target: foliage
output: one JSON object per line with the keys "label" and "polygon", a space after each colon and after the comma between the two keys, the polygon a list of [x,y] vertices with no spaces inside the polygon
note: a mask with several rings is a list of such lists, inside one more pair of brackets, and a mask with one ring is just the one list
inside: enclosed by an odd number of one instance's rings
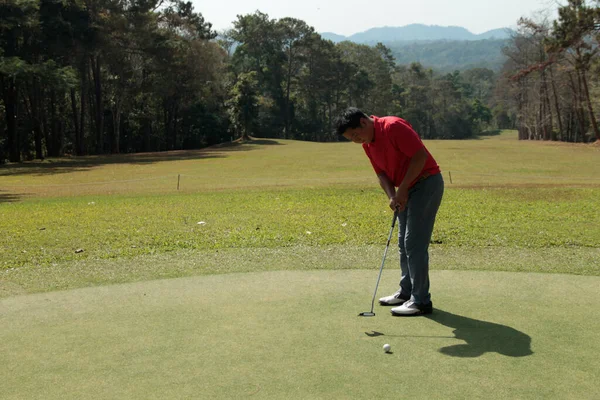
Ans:
{"label": "foliage", "polygon": [[593,72],[593,67],[597,62],[600,55],[600,44],[597,39],[600,29],[600,2],[595,7],[583,0],[571,0],[558,8],[559,17],[557,21],[521,19],[519,23],[519,30],[505,50],[508,59],[498,86],[499,97],[515,117],[520,139],[549,140],[557,140],[573,142],[587,142],[600,139],[600,130],[597,119],[598,107],[593,98],[593,90],[599,81],[599,75]]}
{"label": "foliage", "polygon": [[[201,146],[222,142],[228,135],[227,114],[224,108],[225,88],[225,54],[212,40],[216,35],[200,13],[195,12],[191,3],[178,0],[122,1],[110,0],[88,3],[71,0],[57,2],[49,0],[30,1],[13,0],[0,4],[3,17],[0,27],[0,41],[3,51],[0,57],[0,88],[4,110],[5,127],[0,134],[11,161],[20,161],[22,156],[32,158],[31,149],[35,148],[35,158],[65,154],[108,153],[179,149],[195,144]],[[210,110],[210,115],[204,112],[205,121],[200,123],[191,117],[198,110]],[[218,121],[199,134],[196,127],[211,120]]]}
{"label": "foliage", "polygon": [[[599,137],[595,96],[599,80],[592,70],[598,63],[599,9],[579,0],[573,0],[559,8],[559,19],[551,24],[522,20],[521,29],[503,51],[508,59],[501,74],[494,70],[495,58],[490,54],[508,42],[500,40],[409,44],[376,43],[372,46],[347,42],[335,43],[324,39],[302,20],[291,18],[273,19],[261,12],[238,16],[232,29],[219,35],[190,2],[179,0],[102,0],[88,3],[79,0],[6,0],[0,4],[0,119],[0,162],[39,159],[56,156],[161,151],[204,147],[244,135],[317,141],[338,141],[332,127],[339,111],[354,105],[373,115],[398,115],[408,120],[423,138],[469,138],[489,129],[518,127],[521,138],[587,141]],[[445,62],[447,57],[460,60],[458,65]],[[475,61],[483,55],[490,63]]]}
{"label": "foliage", "polygon": [[247,73],[241,73],[231,91],[228,105],[231,115],[232,124],[240,135],[242,139],[249,140],[249,137],[255,129],[257,114],[258,116],[258,95],[257,90],[258,82],[256,72],[252,71]]}

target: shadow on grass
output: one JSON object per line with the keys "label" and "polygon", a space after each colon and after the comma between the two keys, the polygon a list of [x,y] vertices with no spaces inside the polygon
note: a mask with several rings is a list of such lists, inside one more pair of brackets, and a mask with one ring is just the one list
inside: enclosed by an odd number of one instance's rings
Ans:
{"label": "shadow on grass", "polygon": [[394,337],[427,338],[435,339],[444,338],[450,338],[464,341],[464,344],[458,344],[441,348],[439,352],[452,357],[471,358],[479,357],[487,353],[497,353],[511,357],[523,357],[532,355],[531,344],[531,338],[526,334],[508,326],[474,319],[450,313],[436,308],[432,314],[425,316],[429,319],[448,327],[454,328],[454,336],[418,335],[387,335],[379,331],[365,332],[366,336],[373,337],[387,336]]}
{"label": "shadow on grass", "polygon": [[443,338],[448,338],[452,339],[456,338],[453,336],[431,335],[387,335],[383,333],[375,331],[370,332],[372,333],[366,332],[365,333],[366,335],[370,337],[388,336],[389,337],[400,337],[421,338],[432,338],[436,339]]}
{"label": "shadow on grass", "polygon": [[284,144],[275,139],[266,139],[254,138],[249,141],[240,141],[228,142],[210,147],[208,150],[215,149],[221,150],[222,149],[230,151],[246,151],[251,150],[255,148],[255,146],[276,145],[284,145]]}
{"label": "shadow on grass", "polygon": [[169,161],[198,160],[220,158],[226,158],[228,152],[249,151],[256,149],[260,146],[269,145],[283,145],[276,140],[262,139],[254,139],[250,141],[225,143],[198,150],[182,150],[163,152],[141,153],[74,157],[69,157],[11,164],[0,166],[0,176],[37,175],[46,175],[85,171],[101,165],[118,164],[134,164],[141,165]]}
{"label": "shadow on grass", "polygon": [[490,130],[479,133],[478,136],[488,137],[491,136],[497,136],[499,135],[504,131],[500,129],[496,129],[494,130]]}
{"label": "shadow on grass", "polygon": [[467,358],[472,358],[481,356],[486,353],[497,353],[511,357],[523,357],[532,355],[531,344],[531,337],[513,328],[503,325],[474,319],[458,315],[445,311],[436,308],[432,314],[425,316],[429,319],[448,327],[454,328],[455,338],[467,342],[464,344],[460,344],[444,347],[439,350],[442,353],[449,356]]}
{"label": "shadow on grass", "polygon": [[20,200],[22,196],[18,194],[12,193],[6,193],[2,191],[0,191],[0,204],[3,203],[9,203],[16,202],[20,201]]}

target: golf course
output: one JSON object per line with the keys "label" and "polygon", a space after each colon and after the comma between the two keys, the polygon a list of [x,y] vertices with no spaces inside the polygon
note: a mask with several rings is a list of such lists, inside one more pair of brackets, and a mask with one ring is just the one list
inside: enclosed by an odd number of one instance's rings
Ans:
{"label": "golf course", "polygon": [[[393,214],[361,147],[352,143],[323,143],[257,138],[191,151],[60,158],[0,165],[0,399],[387,399],[600,399],[600,145],[517,140],[517,131],[498,131],[470,140],[429,140],[424,142],[441,167],[446,189],[430,245],[432,315],[394,318],[386,307],[375,305],[376,317],[360,318],[358,314],[369,310]],[[393,235],[377,297],[396,292],[400,276],[397,233]],[[389,354],[382,350],[384,344],[392,345]]]}

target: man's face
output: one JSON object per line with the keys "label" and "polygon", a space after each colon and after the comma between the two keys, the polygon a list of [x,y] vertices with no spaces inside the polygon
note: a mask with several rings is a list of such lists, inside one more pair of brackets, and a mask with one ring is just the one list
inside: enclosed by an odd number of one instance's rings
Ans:
{"label": "man's face", "polygon": [[367,122],[369,122],[366,118],[362,118],[360,126],[356,128],[351,128],[347,129],[343,135],[345,138],[355,143],[363,144],[372,142],[374,134],[372,125]]}

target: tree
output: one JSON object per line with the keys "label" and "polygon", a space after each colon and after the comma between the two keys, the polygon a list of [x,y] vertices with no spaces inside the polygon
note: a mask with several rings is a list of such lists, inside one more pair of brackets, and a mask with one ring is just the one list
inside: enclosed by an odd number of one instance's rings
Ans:
{"label": "tree", "polygon": [[341,53],[343,61],[355,66],[355,73],[348,83],[349,87],[349,103],[357,106],[377,115],[390,115],[393,101],[392,94],[392,76],[395,70],[395,63],[390,50],[380,43],[374,47],[348,42],[341,42],[337,46]]}
{"label": "tree", "polygon": [[313,27],[309,27],[304,21],[292,18],[282,18],[277,23],[277,27],[280,33],[285,57],[285,67],[283,75],[283,80],[285,85],[284,100],[284,137],[291,138],[291,129],[292,119],[291,110],[292,106],[291,103],[292,85],[298,79],[298,75],[305,59],[305,50],[307,46],[308,39],[314,31]]}
{"label": "tree", "polygon": [[273,136],[278,137],[284,129],[285,122],[284,67],[286,57],[283,48],[281,32],[277,26],[277,21],[271,20],[267,14],[257,11],[253,14],[242,16],[238,15],[238,19],[234,22],[234,28],[231,33],[232,38],[239,44],[236,49],[231,61],[236,75],[255,71],[261,98],[258,111],[262,133],[266,136]]}
{"label": "tree", "polygon": [[339,111],[348,105],[347,100],[353,77],[356,73],[356,66],[344,61],[338,49],[331,41],[323,40],[319,34],[313,33],[307,40],[305,56],[305,61],[298,78],[297,92],[295,96],[297,100],[296,121],[300,132],[297,137],[305,140],[328,141],[337,140],[337,135],[333,134],[333,120]]}
{"label": "tree", "polygon": [[[548,140],[554,137],[554,114],[556,113],[560,128],[562,124],[561,108],[558,104],[558,94],[554,77],[554,69],[557,64],[558,60],[550,56],[545,49],[545,43],[549,36],[549,25],[547,21],[538,22],[522,18],[519,22],[519,31],[514,36],[510,46],[503,50],[509,59],[504,67],[504,79],[499,81],[509,87],[512,98],[508,98],[508,103],[514,105],[520,139],[541,139]],[[554,98],[555,113],[553,112],[551,98]]]}
{"label": "tree", "polygon": [[552,54],[563,53],[568,62],[573,66],[578,85],[582,87],[583,100],[587,107],[588,117],[591,123],[593,133],[598,141],[600,138],[600,131],[591,100],[587,75],[594,59],[600,50],[598,46],[594,46],[590,41],[592,35],[600,33],[600,20],[599,9],[587,5],[585,0],[568,0],[568,4],[558,8],[559,16],[558,21],[554,21],[554,26],[552,38],[548,40],[549,50]]}
{"label": "tree", "polygon": [[479,98],[475,98],[471,106],[471,119],[476,131],[479,132],[483,131],[487,125],[491,122],[492,118],[492,114],[490,109],[482,103]]}
{"label": "tree", "polygon": [[433,100],[433,80],[434,74],[431,69],[427,69],[418,63],[414,63],[404,68],[400,68],[394,76],[395,91],[399,93],[398,104],[402,111],[401,117],[409,121],[415,129],[423,138],[428,139],[434,138],[435,134],[435,128],[433,123],[435,114]]}
{"label": "tree", "polygon": [[255,71],[239,74],[237,81],[231,90],[229,104],[231,115],[232,123],[238,134],[242,140],[250,140],[250,135],[254,129],[258,112],[258,74]]}
{"label": "tree", "polygon": [[217,42],[227,53],[227,56],[230,57],[232,56],[232,51],[235,47],[236,43],[232,36],[232,31],[231,29],[227,29],[218,33],[218,37]]}
{"label": "tree", "polygon": [[38,27],[37,15],[38,7],[37,0],[7,0],[0,3],[0,14],[2,18],[0,22],[0,63],[0,89],[4,104],[6,124],[6,142],[10,162],[21,162],[21,148],[23,139],[20,134],[17,124],[19,117],[19,96],[24,82],[31,74],[31,66],[26,60],[29,48],[33,44]]}

